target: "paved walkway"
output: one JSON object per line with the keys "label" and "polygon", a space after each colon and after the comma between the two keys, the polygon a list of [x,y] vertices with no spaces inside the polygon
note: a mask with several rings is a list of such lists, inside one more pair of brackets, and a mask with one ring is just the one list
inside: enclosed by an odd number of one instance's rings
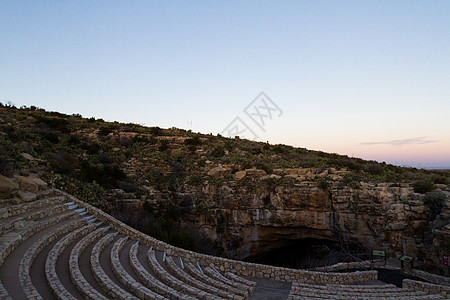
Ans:
{"label": "paved walkway", "polygon": [[247,278],[258,283],[256,289],[249,299],[260,300],[270,300],[287,299],[290,291],[291,286],[291,282],[282,282],[273,280],[265,279]]}

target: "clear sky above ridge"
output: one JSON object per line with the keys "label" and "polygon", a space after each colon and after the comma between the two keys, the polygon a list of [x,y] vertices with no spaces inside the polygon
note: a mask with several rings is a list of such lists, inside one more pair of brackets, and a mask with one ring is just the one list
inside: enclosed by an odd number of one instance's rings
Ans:
{"label": "clear sky above ridge", "polygon": [[[450,1],[138,1],[0,1],[0,102],[10,101],[17,106],[32,105],[66,113],[80,113],[85,116],[164,127],[178,127],[200,132],[227,135],[225,130],[236,117],[254,133],[258,140],[279,143],[416,167],[450,167]],[[262,91],[270,98],[265,102],[279,109],[271,111],[262,105],[260,97],[252,102]],[[255,108],[259,108],[259,115],[245,112]],[[265,120],[262,128],[253,121]]]}

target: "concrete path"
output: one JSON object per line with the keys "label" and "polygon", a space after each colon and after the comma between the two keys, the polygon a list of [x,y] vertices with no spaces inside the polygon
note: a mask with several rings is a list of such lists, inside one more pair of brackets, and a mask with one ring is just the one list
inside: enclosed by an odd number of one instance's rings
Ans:
{"label": "concrete path", "polygon": [[255,291],[249,299],[256,300],[272,300],[287,299],[290,291],[291,286],[291,282],[283,282],[272,280],[266,279],[262,279],[248,278],[247,279],[257,282],[257,286]]}

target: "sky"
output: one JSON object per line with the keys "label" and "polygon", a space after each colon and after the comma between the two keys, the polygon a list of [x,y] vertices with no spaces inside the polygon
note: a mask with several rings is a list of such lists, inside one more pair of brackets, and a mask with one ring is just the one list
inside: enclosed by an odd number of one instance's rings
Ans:
{"label": "sky", "polygon": [[109,121],[129,122],[151,126],[184,128],[197,132],[234,136],[336,153],[404,166],[450,168],[450,1],[156,1],[5,1],[0,1],[0,102],[11,102],[17,106],[34,105],[48,110],[99,118]]}

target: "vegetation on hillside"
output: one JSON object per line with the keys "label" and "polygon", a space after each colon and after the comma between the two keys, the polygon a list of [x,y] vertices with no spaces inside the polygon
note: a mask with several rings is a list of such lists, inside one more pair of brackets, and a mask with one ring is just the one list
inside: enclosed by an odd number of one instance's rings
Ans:
{"label": "vegetation on hillside", "polygon": [[[107,210],[109,201],[114,201],[115,190],[119,189],[124,192],[119,195],[123,199],[138,199],[153,190],[158,192],[168,201],[179,205],[185,200],[180,200],[179,193],[197,190],[195,210],[200,213],[204,207],[201,188],[212,183],[219,185],[223,182],[233,180],[233,175],[239,171],[254,168],[262,170],[267,174],[272,174],[276,169],[291,168],[314,168],[321,173],[331,168],[349,171],[341,180],[342,185],[357,188],[360,181],[373,182],[391,182],[396,185],[405,182],[414,182],[415,191],[421,193],[431,192],[436,184],[447,184],[450,172],[429,171],[402,167],[340,155],[282,145],[277,145],[240,139],[196,133],[176,128],[163,129],[158,127],[147,127],[132,123],[106,122],[102,119],[84,118],[78,114],[68,115],[56,112],[49,112],[33,106],[17,108],[12,105],[0,103],[0,170],[5,174],[8,170],[8,163],[13,161],[19,169],[42,172],[55,187],[63,189],[82,199]],[[177,230],[181,218],[160,219],[159,225],[143,225],[141,229],[167,240],[173,241],[175,235],[183,235],[184,247],[192,248],[192,241],[186,233]],[[205,166],[228,166],[232,170],[222,178],[210,176],[204,171]],[[266,185],[292,185],[292,179],[268,179]],[[245,178],[239,183],[250,188],[257,184],[251,179]],[[326,179],[319,179],[319,187],[326,189],[330,186]],[[194,208],[189,201],[183,208],[188,212]],[[32,159],[25,157],[23,153],[31,155]]]}

